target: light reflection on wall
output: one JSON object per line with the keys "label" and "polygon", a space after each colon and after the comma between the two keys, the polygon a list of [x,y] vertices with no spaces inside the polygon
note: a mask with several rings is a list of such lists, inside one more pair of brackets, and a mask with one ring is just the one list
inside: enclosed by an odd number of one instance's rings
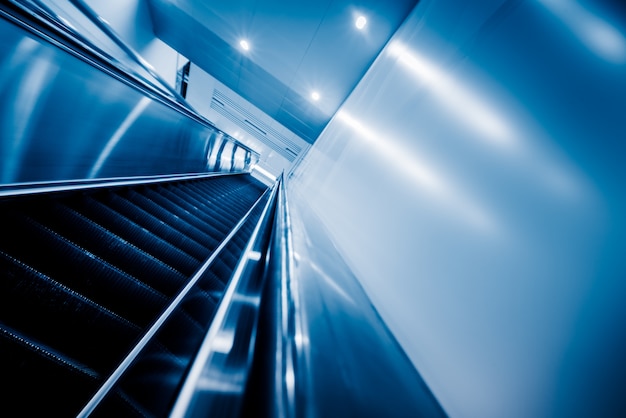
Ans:
{"label": "light reflection on wall", "polygon": [[[14,94],[13,103],[4,114],[1,119],[3,128],[2,154],[9,155],[0,172],[0,178],[3,183],[10,183],[17,177],[22,165],[23,156],[28,148],[32,127],[31,120],[36,119],[37,115],[41,113],[41,103],[45,101],[47,94],[51,87],[51,82],[57,75],[59,68],[52,61],[36,56],[47,53],[37,43],[29,39],[25,39],[18,43],[6,66],[14,76],[5,76],[3,81],[0,85],[0,93],[7,94]],[[15,83],[16,78],[21,83]]]}
{"label": "light reflection on wall", "polygon": [[89,173],[88,178],[95,178],[99,173],[103,165],[108,159],[112,151],[129,129],[141,115],[151,102],[151,99],[144,96],[122,122],[108,141]]}
{"label": "light reflection on wall", "polygon": [[391,56],[396,57],[398,62],[407,69],[435,95],[438,101],[445,105],[447,110],[451,112],[459,119],[482,134],[480,138],[487,140],[491,144],[510,149],[516,145],[510,128],[504,118],[495,111],[478,96],[465,86],[460,84],[443,70],[413,50],[408,48],[398,41],[394,41],[389,47],[388,51]]}
{"label": "light reflection on wall", "polygon": [[605,20],[573,1],[569,0],[540,0],[538,1],[560,19],[579,39],[584,44],[594,53],[604,59],[612,62],[621,63],[626,62],[626,39],[623,34]]}
{"label": "light reflection on wall", "polygon": [[417,155],[399,147],[394,142],[387,139],[382,134],[371,129],[342,109],[337,115],[336,119],[351,128],[361,139],[366,141],[373,147],[380,158],[389,162],[391,166],[399,168],[403,174],[408,176],[416,186],[425,191],[444,205],[447,209],[460,214],[467,223],[485,233],[495,233],[499,228],[493,215],[476,203],[468,196],[463,193],[461,188],[455,185],[435,168]]}
{"label": "light reflection on wall", "polygon": [[[409,70],[415,80],[429,90],[439,102],[444,104],[444,110],[456,120],[474,129],[477,135],[470,135],[466,137],[481,140],[492,149],[507,151],[501,156],[508,158],[512,164],[525,172],[527,176],[536,178],[539,184],[564,197],[580,197],[583,189],[581,179],[569,168],[569,164],[553,152],[545,148],[545,144],[554,142],[532,119],[532,115],[528,115],[529,119],[520,122],[514,118],[527,111],[511,95],[496,106],[488,101],[489,92],[484,90],[479,94],[471,89],[468,82],[424,57],[421,53],[396,40],[389,45],[388,53],[402,67]],[[505,110],[512,106],[517,109],[513,112]],[[534,138],[533,142],[525,141],[521,138]]]}
{"label": "light reflection on wall", "polygon": [[257,172],[259,173],[273,182],[276,180],[276,176],[274,175],[257,164],[252,169],[252,173]]}

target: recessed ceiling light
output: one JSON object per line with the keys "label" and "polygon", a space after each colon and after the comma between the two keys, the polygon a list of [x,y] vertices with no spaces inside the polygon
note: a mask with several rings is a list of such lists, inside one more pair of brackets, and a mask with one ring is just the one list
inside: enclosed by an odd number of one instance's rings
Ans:
{"label": "recessed ceiling light", "polygon": [[362,15],[361,15],[356,19],[355,24],[356,28],[360,30],[364,28],[365,27],[367,23],[367,19]]}
{"label": "recessed ceiling light", "polygon": [[238,43],[243,50],[248,51],[250,48],[250,46],[247,40],[243,39]]}
{"label": "recessed ceiling light", "polygon": [[314,101],[318,101],[320,98],[320,94],[318,92],[314,91],[313,93],[312,91],[311,97]]}

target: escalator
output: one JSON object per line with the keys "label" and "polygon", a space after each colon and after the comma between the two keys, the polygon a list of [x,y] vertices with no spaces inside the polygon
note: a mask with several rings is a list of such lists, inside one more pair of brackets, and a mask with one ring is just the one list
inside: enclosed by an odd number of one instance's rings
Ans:
{"label": "escalator", "polygon": [[[446,415],[387,327],[319,220],[296,196],[293,219],[287,202],[286,179],[280,178],[270,190],[247,173],[260,161],[260,154],[215,127],[137,63],[136,56],[117,40],[76,31],[70,15],[62,13],[71,4],[85,12],[84,1],[44,2],[37,0],[14,0],[0,3],[0,65],[3,77],[0,86],[0,372],[0,414],[4,416],[119,417],[246,417],[405,416],[442,417]],[[105,24],[97,34],[111,34]],[[98,22],[90,11],[83,18]]]}
{"label": "escalator", "polygon": [[[150,330],[154,333],[94,412],[94,416],[163,416],[170,407],[190,362],[208,329],[227,284],[261,214],[269,195],[266,187],[247,174],[238,174],[124,185],[88,187],[10,195],[0,198],[0,306],[0,367],[5,385],[1,396],[3,405],[25,416],[75,416]],[[175,308],[170,305],[204,265],[202,273]],[[169,308],[169,315],[157,329],[154,325]]]}

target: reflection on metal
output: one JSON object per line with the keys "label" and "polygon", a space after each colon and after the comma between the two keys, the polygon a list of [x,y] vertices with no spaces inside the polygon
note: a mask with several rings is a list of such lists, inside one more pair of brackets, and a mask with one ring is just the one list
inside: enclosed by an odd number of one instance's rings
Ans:
{"label": "reflection on metal", "polygon": [[[164,175],[176,173],[231,172],[250,170],[259,159],[257,154],[197,116],[173,106],[162,98],[147,93],[143,87],[104,68],[82,54],[87,52],[59,48],[61,39],[41,38],[39,32],[7,12],[17,12],[0,5],[0,13],[5,19],[0,20],[0,35],[3,40],[0,48],[2,79],[0,83],[0,181],[4,184],[101,178]],[[219,147],[228,154],[219,155]],[[247,157],[238,158],[240,153],[246,153]]]}
{"label": "reflection on metal", "polygon": [[[135,59],[129,56],[127,52],[121,47],[119,42],[113,40],[95,23],[69,2],[62,0],[51,1],[44,3],[40,0],[12,0],[12,3],[59,31],[68,35],[84,48],[101,59],[109,62],[128,75],[133,77],[145,87],[171,100],[175,98],[168,89],[161,86],[161,82],[157,79]],[[184,101],[174,101],[179,106],[185,106]]]}
{"label": "reflection on metal", "polygon": [[562,20],[579,39],[584,44],[594,53],[600,57],[611,62],[620,63],[626,62],[626,38],[620,31],[603,19],[589,10],[572,0],[539,0],[540,3]]}
{"label": "reflection on metal", "polygon": [[[121,39],[105,20],[98,15],[82,0],[72,0],[68,2],[64,0],[50,1],[46,3],[40,0],[10,0],[14,3],[22,6],[34,13],[60,24],[63,29],[70,32],[72,36],[80,40],[91,48],[106,56],[124,68],[125,71],[132,73],[162,93],[174,99],[179,103],[193,111],[180,95],[165,81],[145,59]],[[83,26],[88,22],[93,25],[88,30]],[[76,19],[78,14],[85,18],[81,21]],[[75,13],[68,13],[68,9],[72,9]],[[92,31],[98,33],[94,38]]]}
{"label": "reflection on metal", "polygon": [[220,176],[235,175],[241,173],[195,173],[197,174],[175,175],[151,176],[129,177],[126,178],[122,177],[78,180],[57,182],[43,182],[17,183],[5,185],[0,185],[0,196],[16,196],[28,194],[36,194],[62,191],[81,190],[122,186],[145,185],[149,184],[185,180],[199,179]]}
{"label": "reflection on metal", "polygon": [[[2,166],[0,181],[5,182],[14,177],[18,171],[30,144],[30,129],[29,122],[30,118],[37,115],[41,110],[41,102],[45,100],[50,93],[51,85],[59,70],[57,66],[47,58],[51,56],[44,48],[29,40],[23,39],[17,45],[11,61],[16,64],[16,68],[9,67],[3,88],[7,95],[7,99],[12,101],[12,105],[1,115],[3,138],[14,138],[10,141],[6,141],[3,147],[3,155],[12,155]],[[24,81],[16,85],[10,81],[20,76]],[[23,72],[18,72],[20,67],[25,67]],[[32,59],[32,65],[28,64]],[[35,59],[39,57],[44,59]]]}
{"label": "reflection on metal", "polygon": [[472,227],[482,232],[492,234],[498,231],[499,227],[495,216],[463,192],[462,188],[455,185],[430,163],[423,158],[402,148],[395,142],[389,140],[383,135],[370,129],[360,121],[342,109],[336,116],[336,119],[350,128],[363,140],[374,147],[375,151],[381,159],[388,163],[390,167],[396,167],[416,185],[419,190],[425,191],[432,197],[436,199],[450,212],[456,213]]}
{"label": "reflection on metal", "polygon": [[96,178],[102,166],[109,157],[112,151],[131,126],[140,116],[146,108],[151,102],[149,98],[143,97],[139,102],[132,110],[120,125],[109,140],[93,166],[87,178]]}
{"label": "reflection on metal", "polygon": [[82,0],[70,0],[70,2],[86,16],[90,20],[94,23],[130,57],[135,61],[153,77],[164,89],[181,103],[188,107],[189,106],[181,95],[172,88],[156,71],[153,66],[132,48],[123,41],[111,27],[106,20],[103,19],[96,13]]}
{"label": "reflection on metal", "polygon": [[465,123],[484,135],[479,136],[494,145],[509,148],[515,145],[511,130],[506,121],[493,107],[485,103],[479,95],[471,91],[464,85],[460,83],[442,69],[436,66],[425,58],[398,41],[393,41],[388,48],[389,54],[397,59],[400,64],[405,67],[416,77],[417,81],[424,84],[448,110]]}
{"label": "reflection on metal", "polygon": [[[286,193],[283,187],[281,191],[278,207],[277,229],[279,238],[277,243],[278,249],[275,253],[280,254],[279,262],[280,304],[280,331],[277,335],[277,357],[278,361],[276,379],[276,389],[277,409],[280,417],[313,416],[315,409],[313,402],[306,402],[312,387],[310,379],[311,374],[308,331],[306,315],[300,304],[299,278],[294,273],[294,268],[293,264],[296,259],[293,249],[291,220]],[[296,369],[298,373],[298,377],[296,382]],[[296,396],[296,389],[300,397]]]}
{"label": "reflection on metal", "polygon": [[[262,254],[266,254],[270,228],[277,193],[280,187],[280,181],[275,184],[265,207],[230,281],[209,329],[195,358],[169,417],[205,416],[216,410],[225,416],[235,416],[241,405],[245,390],[246,381],[250,372],[259,305],[257,301],[262,290],[264,265],[260,262]],[[225,401],[220,394],[228,394],[237,398],[236,403]]]}
{"label": "reflection on metal", "polygon": [[227,143],[223,138],[224,137],[220,137],[221,141],[215,157],[215,167],[218,172],[222,169],[222,156],[224,153],[225,148]]}

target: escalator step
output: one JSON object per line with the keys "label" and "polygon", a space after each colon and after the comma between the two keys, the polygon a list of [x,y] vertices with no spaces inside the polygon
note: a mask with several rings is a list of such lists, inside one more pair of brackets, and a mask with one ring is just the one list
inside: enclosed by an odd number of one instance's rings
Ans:
{"label": "escalator step", "polygon": [[3,388],[0,392],[0,399],[5,413],[18,407],[20,416],[40,417],[47,416],[76,416],[86,402],[97,390],[103,380],[98,373],[64,356],[28,339],[19,333],[3,324],[0,324],[0,368],[2,372]]}
{"label": "escalator step", "polygon": [[[144,282],[159,292],[172,297],[186,283],[187,277],[166,264],[112,233],[98,224],[69,208],[55,201],[51,201],[46,204],[36,206],[28,211],[36,220],[80,247],[130,275]],[[23,213],[28,212],[25,207]]]}
{"label": "escalator step", "polygon": [[166,296],[102,260],[33,220],[8,211],[2,218],[3,223],[6,222],[21,233],[12,236],[0,234],[0,251],[62,284],[136,324],[143,327],[152,321],[155,315],[162,311],[168,300]]}
{"label": "escalator step", "polygon": [[164,239],[145,228],[132,221],[119,213],[88,196],[81,196],[75,201],[66,203],[72,205],[73,208],[118,236],[179,271],[187,277],[191,276],[198,267],[202,260],[195,258]]}
{"label": "escalator step", "polygon": [[[66,355],[100,373],[106,374],[115,367],[132,347],[140,334],[141,329],[136,325],[119,316],[24,264],[3,255],[0,259],[2,267],[0,285],[0,317],[5,325],[18,330],[25,335],[35,336],[38,342]],[[110,335],[116,335],[115,339],[111,339]]]}
{"label": "escalator step", "polygon": [[221,240],[220,237],[211,234],[205,231],[206,225],[198,220],[184,213],[175,205],[160,201],[156,202],[149,198],[130,189],[124,196],[130,201],[181,232],[199,243],[207,249],[207,256],[218,246]]}
{"label": "escalator step", "polygon": [[241,217],[239,213],[232,208],[230,204],[231,202],[226,200],[219,205],[214,203],[202,202],[195,196],[189,192],[187,187],[183,187],[176,185],[162,188],[162,194],[171,200],[182,201],[186,202],[191,209],[191,213],[198,212],[202,214],[211,214],[211,218],[218,220],[220,225],[222,225],[222,233],[226,232],[230,230],[229,226],[236,224]]}
{"label": "escalator step", "polygon": [[218,222],[213,222],[214,213],[202,214],[186,202],[178,200],[175,196],[172,200],[171,194],[165,194],[165,190],[161,189],[157,193],[154,189],[142,189],[142,194],[147,198],[159,205],[171,213],[190,223],[203,232],[221,242],[228,233],[228,230]]}
{"label": "escalator step", "polygon": [[186,209],[202,218],[209,213],[213,214],[224,223],[229,231],[243,217],[258,197],[246,201],[238,195],[234,194],[226,194],[222,197],[223,201],[219,205],[215,203],[211,203],[209,198],[203,198],[196,193],[189,187],[183,187],[176,185],[168,185],[167,192],[163,192],[164,195],[169,196],[170,200],[178,200],[187,204]]}
{"label": "escalator step", "polygon": [[138,205],[116,194],[109,193],[96,194],[92,197],[115,212],[120,214],[133,222],[188,254],[198,260],[203,260],[209,256],[210,250],[200,242],[206,237],[191,227],[170,214],[161,210],[158,206],[149,204],[152,202],[139,202],[144,204]]}

